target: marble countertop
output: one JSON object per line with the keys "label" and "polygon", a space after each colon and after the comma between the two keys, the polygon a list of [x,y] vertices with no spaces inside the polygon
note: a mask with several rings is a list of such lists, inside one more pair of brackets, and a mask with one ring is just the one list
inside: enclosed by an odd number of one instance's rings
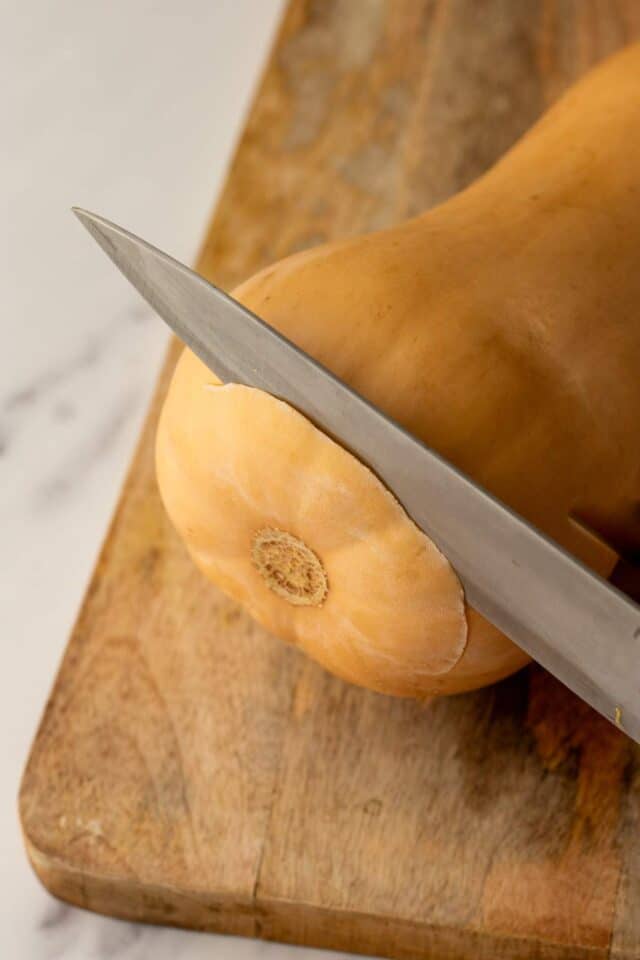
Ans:
{"label": "marble countertop", "polygon": [[3,122],[2,243],[2,338],[0,392],[0,581],[5,663],[0,682],[0,956],[8,960],[79,960],[226,957],[300,957],[315,951],[125,923],[83,912],[54,900],[39,886],[26,861],[17,818],[16,795],[27,752],[127,468],[167,341],[163,327],[121,279],[68,211],[75,203],[103,213],[187,261],[194,256],[281,9],[281,0],[141,0],[32,2],[21,4],[5,0],[0,45],[0,103]]}

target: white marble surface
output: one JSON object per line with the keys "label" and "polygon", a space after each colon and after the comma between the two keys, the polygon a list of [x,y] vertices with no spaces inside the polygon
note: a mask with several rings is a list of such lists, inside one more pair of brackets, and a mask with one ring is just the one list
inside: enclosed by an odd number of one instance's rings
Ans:
{"label": "white marble surface", "polygon": [[302,956],[308,952],[276,945],[139,926],[101,918],[56,902],[38,886],[23,854],[16,809],[17,788],[26,755],[128,463],[166,343],[166,334],[68,212],[73,203],[104,213],[188,261],[194,255],[281,8],[281,0],[29,0],[0,0],[1,241],[0,462],[0,579],[4,667],[0,674],[0,953],[2,960],[126,960],[225,956],[240,958]]}

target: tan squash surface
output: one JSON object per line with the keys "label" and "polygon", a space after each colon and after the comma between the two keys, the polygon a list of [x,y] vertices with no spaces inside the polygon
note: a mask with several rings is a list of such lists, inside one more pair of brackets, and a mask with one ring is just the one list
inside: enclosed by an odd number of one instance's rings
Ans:
{"label": "tan squash surface", "polygon": [[[621,551],[640,549],[640,46],[633,46],[605,62],[574,87],[491,171],[459,195],[423,215],[391,229],[299,253],[258,274],[234,292],[239,299],[419,437],[603,575],[611,573],[617,554],[573,522],[572,516],[590,524]],[[210,578],[249,608],[256,619],[344,678],[384,692],[417,696],[473,688],[511,673],[526,662],[524,654],[464,602],[455,572],[371,472],[284,403],[251,388],[217,385],[209,371],[186,350],[176,371],[157,433],[157,473],[164,504],[196,562]]]}

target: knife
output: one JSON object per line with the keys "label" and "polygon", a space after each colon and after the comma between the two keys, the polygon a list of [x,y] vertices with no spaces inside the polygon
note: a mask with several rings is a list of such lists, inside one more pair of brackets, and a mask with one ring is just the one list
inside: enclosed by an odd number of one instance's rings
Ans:
{"label": "knife", "polygon": [[453,566],[463,586],[466,600],[557,678],[635,740],[640,742],[640,607],[415,438],[241,304],[173,258],[115,224],[86,210],[74,208],[74,213],[115,264],[171,329],[221,380],[259,388],[292,405],[371,468],[398,499],[415,523],[432,539]]}

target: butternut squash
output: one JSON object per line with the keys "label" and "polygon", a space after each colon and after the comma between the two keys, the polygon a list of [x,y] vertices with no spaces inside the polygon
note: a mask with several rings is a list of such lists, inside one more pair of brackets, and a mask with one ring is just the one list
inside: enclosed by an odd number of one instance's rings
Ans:
{"label": "butternut squash", "polygon": [[[621,551],[640,547],[640,46],[633,46],[600,65],[563,97],[524,138],[472,186],[426,214],[384,231],[327,245],[289,257],[246,281],[234,295],[387,413],[600,573],[610,575],[617,553],[574,520],[590,524]],[[198,566],[275,634],[295,644],[337,675],[381,692],[417,696],[470,689],[498,679],[523,666],[527,656],[466,603],[454,569],[369,470],[289,406],[261,391],[238,385],[223,385],[187,350],[180,359],[162,412],[157,439],[157,476],[165,507]]]}

